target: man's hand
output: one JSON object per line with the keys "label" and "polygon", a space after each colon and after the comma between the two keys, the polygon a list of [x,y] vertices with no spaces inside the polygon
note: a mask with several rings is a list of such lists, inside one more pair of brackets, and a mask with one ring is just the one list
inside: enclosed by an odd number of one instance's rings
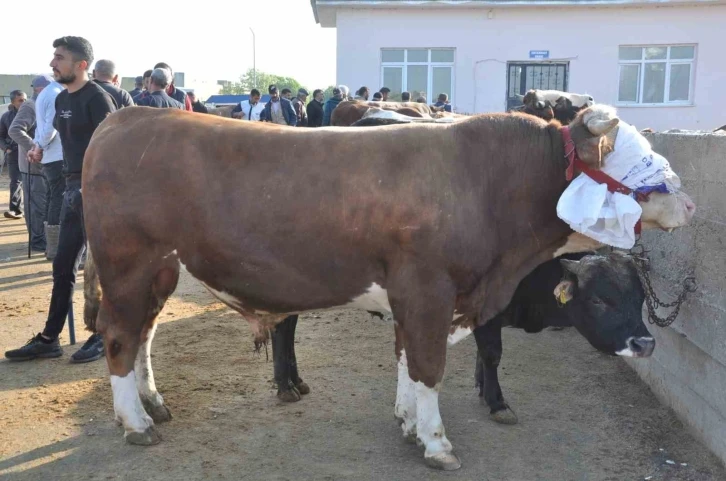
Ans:
{"label": "man's hand", "polygon": [[27,157],[28,161],[31,163],[40,163],[42,160],[43,155],[43,151],[41,148],[36,145],[35,147],[28,152]]}
{"label": "man's hand", "polygon": [[241,110],[240,112],[236,112],[232,114],[232,118],[239,119],[241,119],[244,114]]}

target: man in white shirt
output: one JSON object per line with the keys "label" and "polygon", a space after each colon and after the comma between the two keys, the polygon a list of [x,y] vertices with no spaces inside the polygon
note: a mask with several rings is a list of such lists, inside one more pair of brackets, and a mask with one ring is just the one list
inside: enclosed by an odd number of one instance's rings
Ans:
{"label": "man in white shirt", "polygon": [[45,229],[46,245],[46,256],[47,260],[53,260],[57,251],[60,227],[60,214],[65,188],[65,178],[62,171],[63,167],[63,154],[60,136],[52,124],[55,117],[55,100],[58,94],[63,90],[63,86],[49,76],[43,76],[49,80],[47,85],[36,98],[36,127],[34,139],[34,147],[28,154],[28,161],[35,163],[40,162],[47,187],[47,204]]}
{"label": "man in white shirt", "polygon": [[250,99],[240,102],[231,113],[233,118],[252,121],[260,121],[260,116],[265,107],[265,103],[260,102],[261,95],[258,89],[252,89],[250,93]]}

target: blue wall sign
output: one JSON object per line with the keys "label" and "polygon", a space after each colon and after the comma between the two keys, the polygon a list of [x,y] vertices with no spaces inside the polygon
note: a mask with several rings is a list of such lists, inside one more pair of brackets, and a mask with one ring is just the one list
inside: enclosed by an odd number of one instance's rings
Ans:
{"label": "blue wall sign", "polygon": [[550,55],[550,51],[548,50],[530,50],[529,53],[529,58],[532,59],[548,59]]}

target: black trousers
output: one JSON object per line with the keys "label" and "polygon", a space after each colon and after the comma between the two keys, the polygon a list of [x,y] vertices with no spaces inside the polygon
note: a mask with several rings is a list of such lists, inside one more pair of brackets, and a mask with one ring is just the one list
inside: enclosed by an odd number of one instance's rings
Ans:
{"label": "black trousers", "polygon": [[62,173],[63,161],[56,161],[42,165],[42,171],[45,178],[47,189],[46,197],[47,201],[46,220],[49,225],[59,225],[60,221],[60,215],[63,202],[65,187],[65,178]]}
{"label": "black trousers", "polygon": [[10,189],[9,210],[10,211],[18,214],[23,212],[22,205],[21,172],[20,174],[18,159],[18,150],[5,154],[5,160],[8,167],[8,172],[10,180],[9,191]]}
{"label": "black trousers", "polygon": [[79,263],[79,256],[85,244],[85,236],[83,222],[83,215],[82,198],[79,185],[65,189],[60,217],[60,230],[57,254],[53,261],[53,286],[47,322],[43,334],[52,339],[57,338],[63,329],[72,300],[72,295],[76,280],[77,270]]}

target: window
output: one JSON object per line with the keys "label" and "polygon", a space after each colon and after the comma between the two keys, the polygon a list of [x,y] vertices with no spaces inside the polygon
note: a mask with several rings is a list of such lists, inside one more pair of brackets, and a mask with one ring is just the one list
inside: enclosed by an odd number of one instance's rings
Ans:
{"label": "window", "polygon": [[695,45],[680,45],[678,46],[620,46],[619,51],[619,78],[618,101],[622,104],[655,105],[690,105],[692,101],[692,93],[695,56]]}
{"label": "window", "polygon": [[454,49],[417,49],[382,49],[381,54],[382,69],[381,67],[382,86],[392,89],[388,99],[395,101],[401,101],[401,92],[406,91],[411,92],[411,101],[415,101],[420,97],[424,97],[428,104],[434,103],[440,93],[445,93],[449,96],[449,100],[453,103],[453,93]]}

